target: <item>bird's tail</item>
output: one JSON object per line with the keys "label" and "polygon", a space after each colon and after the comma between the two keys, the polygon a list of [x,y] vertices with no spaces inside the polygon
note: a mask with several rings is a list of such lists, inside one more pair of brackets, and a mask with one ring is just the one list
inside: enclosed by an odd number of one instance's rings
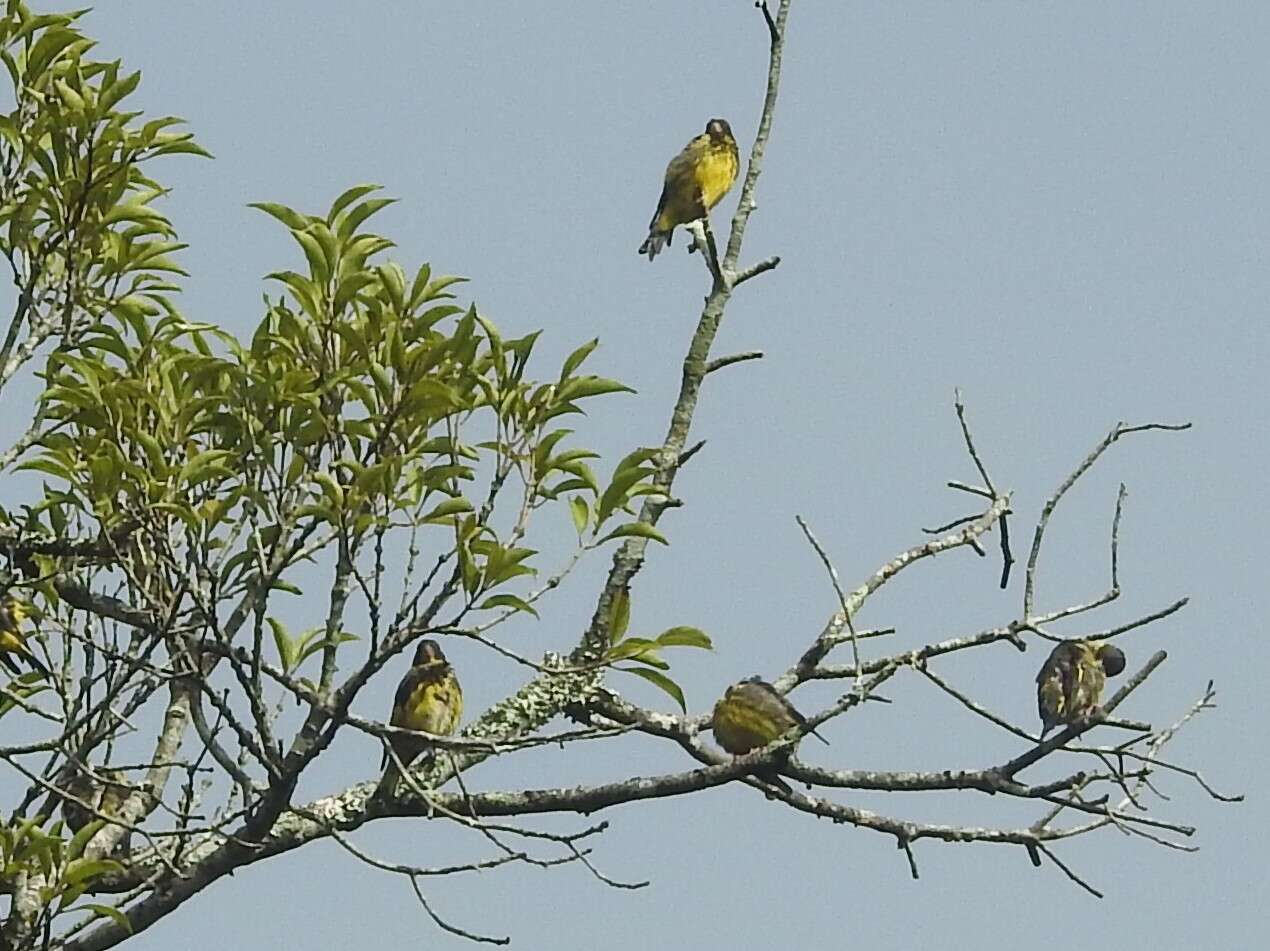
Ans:
{"label": "bird's tail", "polygon": [[783,701],[786,709],[805,736],[809,734],[814,736],[826,745],[831,745],[827,739],[822,735],[808,722],[807,718],[797,711],[787,700]]}
{"label": "bird's tail", "polygon": [[785,794],[789,794],[793,793],[793,789],[784,779],[779,776],[775,770],[764,770],[755,772],[754,776],[775,787]]}
{"label": "bird's tail", "polygon": [[[385,769],[384,774],[380,781],[372,798],[389,797],[393,794],[402,778],[402,771],[398,768],[396,760],[385,752],[385,758],[381,768]],[[428,749],[418,761],[418,765],[423,766],[430,765],[434,757],[434,753]],[[401,756],[402,762],[408,767],[416,760],[415,756]]]}
{"label": "bird's tail", "polygon": [[400,778],[400,772],[395,762],[390,761],[372,797],[376,799],[390,797],[394,790]]}
{"label": "bird's tail", "polygon": [[45,664],[27,647],[23,645],[24,649],[20,652],[11,652],[0,649],[0,662],[16,677],[22,673],[21,668],[16,661],[15,656],[20,658],[28,663],[46,680],[51,678],[51,673]]}
{"label": "bird's tail", "polygon": [[672,242],[673,229],[665,230],[658,230],[654,221],[648,236],[638,249],[641,255],[646,254],[650,262],[664,246],[669,246]]}

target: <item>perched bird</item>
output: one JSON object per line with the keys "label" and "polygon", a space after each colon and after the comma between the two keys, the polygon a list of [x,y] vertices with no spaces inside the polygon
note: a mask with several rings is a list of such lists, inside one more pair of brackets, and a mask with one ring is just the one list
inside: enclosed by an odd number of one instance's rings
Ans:
{"label": "perched bird", "polygon": [[100,782],[86,771],[71,766],[63,775],[58,784],[65,795],[62,799],[61,812],[66,824],[73,832],[77,832],[96,819],[117,814],[128,795],[129,790],[126,776],[122,771],[113,769],[99,769],[95,771]]}
{"label": "perched bird", "polygon": [[[441,735],[451,735],[455,730],[462,715],[463,699],[460,684],[436,640],[423,640],[418,643],[411,667],[400,683],[395,695],[390,721],[391,726]],[[407,766],[429,747],[429,742],[423,736],[393,735],[388,742],[403,766]],[[386,769],[376,794],[391,794],[401,776],[397,766],[385,750],[380,766]]]}
{"label": "perched bird", "polygon": [[704,133],[694,138],[669,164],[666,170],[663,189],[656,211],[650,223],[648,236],[639,249],[639,254],[647,254],[650,262],[664,245],[670,245],[674,227],[705,217],[734,184],[739,168],[738,148],[727,120],[715,118],[708,122]]}
{"label": "perched bird", "polygon": [[1043,724],[1041,738],[1055,725],[1078,723],[1096,710],[1107,676],[1115,676],[1123,671],[1126,661],[1123,652],[1110,644],[1068,639],[1055,646],[1036,677],[1039,714]]}
{"label": "perched bird", "polygon": [[20,658],[37,670],[47,679],[50,675],[49,670],[34,654],[21,631],[21,625],[28,615],[27,605],[14,598],[5,596],[0,602],[0,661],[15,677],[22,672],[15,658]]}
{"label": "perched bird", "polygon": [[[769,744],[796,727],[811,733],[827,744],[826,739],[810,727],[806,718],[793,707],[791,703],[770,684],[755,676],[731,685],[713,708],[712,731],[717,744],[732,755],[744,755]],[[763,770],[756,775],[787,792],[791,789],[771,770]]]}

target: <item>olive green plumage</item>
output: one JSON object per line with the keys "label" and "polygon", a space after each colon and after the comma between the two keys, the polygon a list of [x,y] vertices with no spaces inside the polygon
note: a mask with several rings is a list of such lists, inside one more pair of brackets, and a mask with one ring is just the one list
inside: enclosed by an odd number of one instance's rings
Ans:
{"label": "olive green plumage", "polygon": [[87,772],[72,767],[59,785],[65,795],[62,800],[61,811],[66,824],[73,832],[77,832],[96,819],[117,815],[128,795],[129,790],[126,777],[122,771],[113,769],[95,769],[96,778]]}
{"label": "olive green plumage", "polygon": [[640,254],[647,254],[650,262],[663,247],[670,244],[674,228],[705,217],[734,184],[739,168],[739,151],[727,120],[715,118],[709,121],[704,132],[693,139],[668,165],[659,202],[649,226],[649,234],[639,249]]}
{"label": "olive green plumage", "polygon": [[0,599],[0,661],[14,676],[18,676],[22,671],[18,663],[19,659],[28,664],[46,678],[50,676],[49,670],[35,655],[20,628],[29,614],[27,606],[21,601],[12,597],[6,596]]}
{"label": "olive green plumage", "polygon": [[[712,718],[712,732],[717,743],[726,751],[734,755],[744,755],[770,744],[796,728],[814,735],[823,742],[828,743],[820,734],[810,727],[805,717],[770,684],[757,677],[751,677],[729,687],[715,705]],[[766,769],[756,774],[787,792],[790,788],[771,770]]]}
{"label": "olive green plumage", "polygon": [[[457,728],[463,710],[463,696],[458,680],[436,641],[423,640],[418,644],[411,667],[401,681],[396,692],[390,722],[392,726],[444,736],[452,734]],[[390,737],[389,744],[403,766],[408,766],[432,745],[425,737],[401,734]],[[378,788],[378,794],[390,794],[401,776],[397,766],[385,750],[380,766],[386,769]]]}
{"label": "olive green plumage", "polygon": [[1039,715],[1042,721],[1042,739],[1050,729],[1060,724],[1073,724],[1084,720],[1097,710],[1106,677],[1118,675],[1125,668],[1125,655],[1113,645],[1089,641],[1067,640],[1055,646],[1036,677]]}

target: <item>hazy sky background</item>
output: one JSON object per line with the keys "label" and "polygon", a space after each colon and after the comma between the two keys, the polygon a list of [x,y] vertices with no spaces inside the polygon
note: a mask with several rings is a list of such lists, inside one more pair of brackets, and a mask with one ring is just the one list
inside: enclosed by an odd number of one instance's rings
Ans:
{"label": "hazy sky background", "polygon": [[[1189,856],[1106,830],[1056,849],[1108,897],[1099,903],[1016,848],[918,843],[918,883],[891,839],[783,810],[744,786],[541,824],[567,830],[608,819],[593,858],[612,877],[653,882],[635,893],[603,887],[579,868],[506,870],[436,881],[428,895],[449,920],[531,949],[938,947],[1022,946],[1070,924],[1082,944],[1127,947],[1251,947],[1267,930],[1265,672],[1265,498],[1270,219],[1265,113],[1270,83],[1270,7],[1262,3],[802,3],[792,13],[780,105],[743,259],[781,254],[781,268],[737,290],[715,352],[762,349],[767,357],[709,378],[693,433],[710,441],[675,486],[686,505],[662,521],[673,545],[654,551],[633,592],[635,630],[696,623],[716,637],[715,653],[672,658],[696,713],[739,676],[778,673],[816,636],[836,601],[793,519],[805,515],[851,587],[933,525],[971,510],[943,481],[972,478],[951,407],[958,385],[995,481],[1016,490],[1015,551],[1022,557],[1042,501],[1115,421],[1194,421],[1191,433],[1137,435],[1119,444],[1059,508],[1041,566],[1038,607],[1053,608],[1099,595],[1108,585],[1107,537],[1118,482],[1127,482],[1119,603],[1064,633],[1097,631],[1191,595],[1183,613],[1121,640],[1133,671],[1158,647],[1171,658],[1121,710],[1127,716],[1170,723],[1216,679],[1220,709],[1199,717],[1166,751],[1248,802],[1222,807],[1182,777],[1161,776],[1154,814],[1200,826]],[[661,439],[707,279],[681,241],[651,264],[637,255],[668,159],[714,115],[726,117],[746,148],[753,139],[766,67],[766,29],[748,0],[619,4],[347,3],[197,4],[104,0],[84,22],[99,51],[145,71],[138,102],[152,112],[185,115],[216,161],[170,160],[157,174],[175,187],[166,209],[190,245],[187,314],[247,335],[260,317],[264,273],[302,262],[285,231],[245,203],[270,199],[320,213],[345,186],[371,180],[403,200],[374,220],[403,264],[469,276],[465,291],[508,336],[544,328],[542,375],[583,339],[602,338],[591,367],[639,390],[597,403],[578,436],[615,458]],[[329,842],[238,872],[130,945],[139,949],[469,947],[430,924],[402,879],[365,868]],[[975,768],[1008,759],[1021,746],[909,673],[898,676],[880,704],[834,723],[831,748],[804,749],[809,759],[846,768]],[[1020,612],[1022,573],[1001,593],[996,562],[963,550],[912,571],[867,606],[860,624],[899,627],[888,652],[1010,621]],[[690,767],[676,748],[638,739],[492,764],[469,775],[475,788],[554,785]],[[1005,644],[941,661],[932,667],[1003,714],[1031,727],[1041,644],[1021,655]],[[367,828],[357,840],[383,858],[427,865],[489,856],[486,844],[431,823],[397,821]],[[914,819],[1027,825],[1037,811],[987,797],[838,795],[843,801]],[[518,650],[568,649],[589,615],[608,559],[598,557],[561,592],[542,621],[507,632]],[[374,776],[378,751],[359,735],[336,747],[300,790],[310,798]],[[452,650],[474,714],[520,682],[520,672],[461,644]],[[358,712],[384,716],[400,662]],[[811,685],[793,696],[808,711],[835,699],[834,684]],[[641,702],[666,707],[645,685],[613,681]],[[1023,776],[1037,782],[1072,764],[1053,760]]]}

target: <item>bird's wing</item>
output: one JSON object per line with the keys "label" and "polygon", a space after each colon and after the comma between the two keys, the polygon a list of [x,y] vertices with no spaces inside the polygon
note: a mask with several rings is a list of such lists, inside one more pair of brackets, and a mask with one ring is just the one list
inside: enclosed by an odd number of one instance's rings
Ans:
{"label": "bird's wing", "polygon": [[463,705],[462,692],[457,679],[450,671],[432,687],[425,719],[427,721],[426,730],[439,735],[448,735],[454,732],[461,717]]}
{"label": "bird's wing", "polygon": [[798,711],[788,699],[782,695],[771,685],[760,681],[761,685],[765,691],[775,698],[785,712],[796,725],[805,732],[809,732],[828,746],[830,742],[811,727],[806,717]]}
{"label": "bird's wing", "polygon": [[[396,692],[389,722],[392,726],[407,729],[416,729],[418,725],[416,717],[416,693],[422,685],[428,671],[418,668],[412,667],[401,680]],[[423,738],[399,735],[389,736],[389,743],[402,761],[408,764],[422,750]],[[381,770],[389,765],[390,757],[385,748],[381,757]]]}
{"label": "bird's wing", "polygon": [[691,141],[667,166],[662,196],[658,209],[658,216],[671,201],[701,204],[700,189],[696,179],[696,168],[708,146],[709,140],[708,136],[699,136]]}
{"label": "bird's wing", "polygon": [[1090,713],[1098,704],[1105,681],[1105,673],[1096,650],[1088,644],[1082,644],[1082,653],[1079,665],[1079,708],[1082,714]]}
{"label": "bird's wing", "polygon": [[1076,684],[1074,680],[1079,677],[1078,664],[1074,662],[1072,649],[1066,642],[1055,646],[1035,678],[1038,685],[1038,712],[1046,729],[1064,719],[1069,711]]}
{"label": "bird's wing", "polygon": [[1081,685],[1086,673],[1085,666],[1080,657],[1073,658],[1068,651],[1060,657],[1058,664],[1062,691],[1065,704],[1065,711],[1069,712],[1075,709],[1079,699],[1081,689]]}
{"label": "bird's wing", "polygon": [[410,714],[410,702],[412,695],[421,682],[422,671],[412,667],[401,680],[395,693],[390,722],[394,726],[408,728],[406,721]]}

